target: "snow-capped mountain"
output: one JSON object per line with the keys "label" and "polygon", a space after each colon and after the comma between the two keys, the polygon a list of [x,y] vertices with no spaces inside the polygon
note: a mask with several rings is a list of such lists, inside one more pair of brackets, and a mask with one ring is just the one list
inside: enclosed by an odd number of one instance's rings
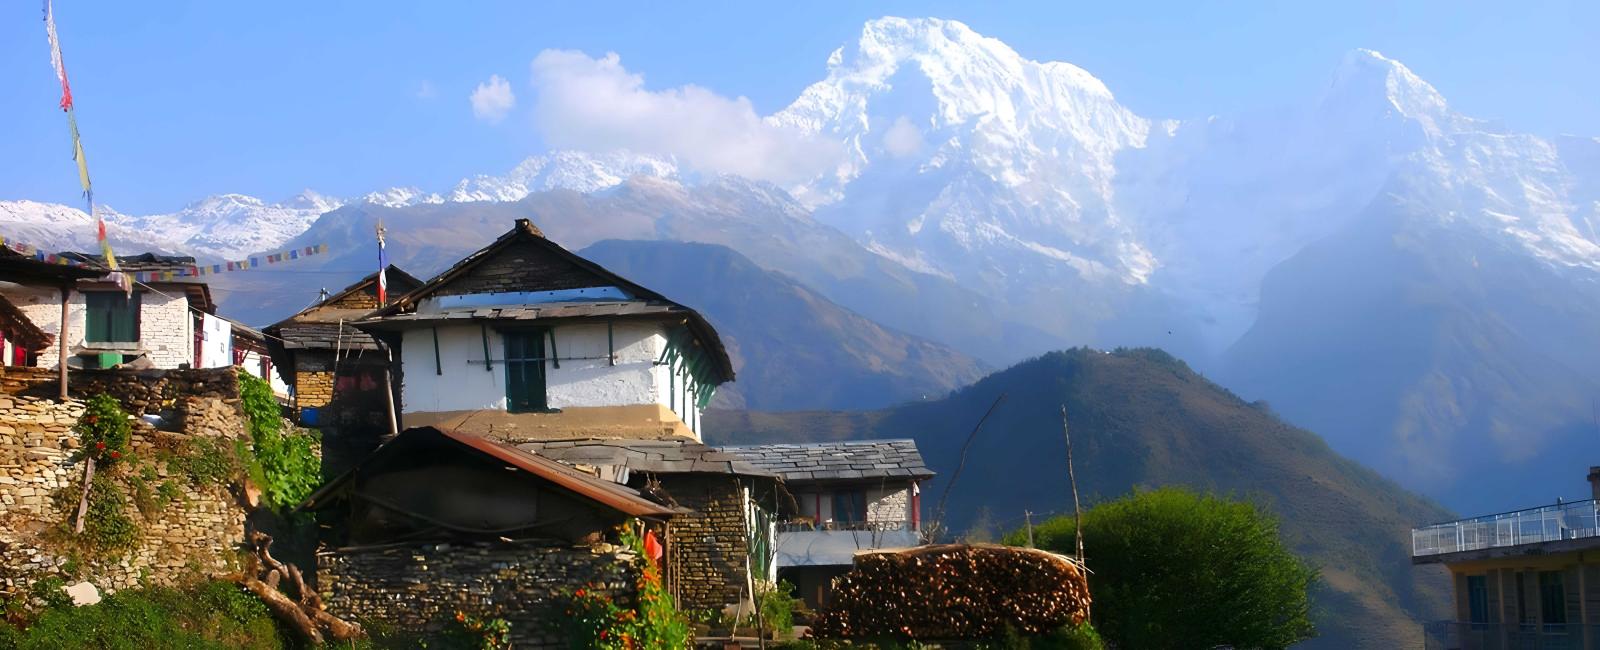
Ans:
{"label": "snow-capped mountain", "polygon": [[460,181],[446,196],[452,202],[495,201],[516,201],[533,192],[560,189],[589,193],[613,187],[634,176],[674,178],[678,172],[676,164],[669,160],[623,151],[595,154],[573,151],[558,151],[528,158],[503,176],[480,175]]}
{"label": "snow-capped mountain", "polygon": [[834,52],[828,62],[828,78],[811,86],[771,121],[842,142],[850,156],[839,173],[797,190],[797,195],[823,204],[818,217],[863,238],[872,248],[910,265],[977,284],[980,277],[1015,276],[1025,269],[1007,263],[1020,258],[1064,265],[1091,281],[1144,283],[1159,263],[1131,229],[1113,201],[1118,152],[1143,145],[1157,126],[1118,105],[1109,89],[1086,71],[1066,63],[1029,61],[998,40],[981,36],[957,21],[886,18],[867,23],[858,42]]}
{"label": "snow-capped mountain", "polygon": [[[319,217],[348,203],[364,203],[392,207],[452,202],[515,201],[533,192],[560,189],[589,193],[613,187],[632,177],[677,178],[677,168],[672,161],[624,152],[600,154],[560,151],[528,158],[503,176],[480,175],[459,181],[446,195],[410,187],[393,187],[368,193],[354,200],[337,199],[307,189],[289,200],[271,203],[244,194],[223,194],[206,197],[169,214],[127,215],[103,205],[97,208],[108,224],[108,235],[118,251],[184,253],[207,259],[234,259],[280,247],[286,242],[307,230]],[[52,250],[90,250],[95,243],[93,221],[83,210],[64,205],[22,200],[0,202],[0,234]]]}

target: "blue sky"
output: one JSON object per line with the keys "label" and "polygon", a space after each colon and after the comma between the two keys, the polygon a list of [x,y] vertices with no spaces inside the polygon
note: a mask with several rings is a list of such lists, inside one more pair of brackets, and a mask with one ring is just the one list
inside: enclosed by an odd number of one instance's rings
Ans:
{"label": "blue sky", "polygon": [[[530,94],[530,61],[546,48],[577,49],[597,57],[611,51],[652,90],[694,84],[727,96],[746,96],[763,115],[781,108],[822,75],[827,53],[858,36],[862,22],[882,14],[955,18],[1035,59],[1071,61],[1103,79],[1124,104],[1145,117],[1195,117],[1287,103],[1317,91],[1347,49],[1367,46],[1403,62],[1437,87],[1460,111],[1533,133],[1600,135],[1599,2],[1329,2],[1319,9],[1291,2],[1174,3],[957,3],[951,2],[685,3],[369,2],[94,2],[59,0],[55,12],[99,200],[129,213],[169,211],[206,194],[236,192],[280,200],[306,187],[342,197],[400,184],[438,190],[471,173],[501,173],[544,146],[524,112]],[[0,198],[79,203],[38,3],[24,0],[0,6],[0,72],[7,84],[0,102]],[[502,121],[477,119],[468,96],[492,75],[500,75],[520,99]]]}

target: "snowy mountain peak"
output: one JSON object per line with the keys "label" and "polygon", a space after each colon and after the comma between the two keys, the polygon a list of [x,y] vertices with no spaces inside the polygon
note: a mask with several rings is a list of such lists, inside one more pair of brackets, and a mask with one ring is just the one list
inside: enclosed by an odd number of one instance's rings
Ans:
{"label": "snowy mountain peak", "polygon": [[1442,94],[1400,62],[1369,49],[1357,49],[1348,52],[1334,74],[1323,103],[1348,108],[1373,100],[1381,100],[1383,110],[1392,111],[1420,123],[1433,135],[1449,132],[1459,127],[1464,118],[1452,112]]}
{"label": "snowy mountain peak", "polygon": [[436,193],[427,193],[417,187],[408,186],[404,187],[394,187],[369,193],[360,198],[360,202],[394,208],[396,208],[419,204],[435,204],[444,202],[443,197]]}
{"label": "snowy mountain peak", "polygon": [[620,150],[601,154],[572,151],[557,151],[525,159],[504,176],[480,175],[460,181],[446,197],[452,202],[495,201],[516,201],[532,192],[560,189],[589,193],[613,187],[634,176],[672,178],[678,176],[678,167],[672,160]]}
{"label": "snowy mountain peak", "polygon": [[305,189],[296,195],[287,200],[280,202],[279,205],[295,209],[306,210],[314,210],[323,213],[337,209],[343,205],[344,201],[334,197],[330,197],[310,189]]}

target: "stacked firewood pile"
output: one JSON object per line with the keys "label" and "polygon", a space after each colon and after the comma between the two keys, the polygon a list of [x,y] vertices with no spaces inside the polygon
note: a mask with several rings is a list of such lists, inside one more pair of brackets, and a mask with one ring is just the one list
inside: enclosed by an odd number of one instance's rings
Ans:
{"label": "stacked firewood pile", "polygon": [[1085,573],[1077,563],[1066,557],[1034,549],[988,545],[937,545],[900,552],[873,553],[857,556],[852,570],[835,581],[831,606],[820,613],[811,633],[820,638],[864,638],[888,636],[918,639],[968,639],[993,637],[1008,627],[1023,634],[1035,634],[1084,622],[1091,602]]}

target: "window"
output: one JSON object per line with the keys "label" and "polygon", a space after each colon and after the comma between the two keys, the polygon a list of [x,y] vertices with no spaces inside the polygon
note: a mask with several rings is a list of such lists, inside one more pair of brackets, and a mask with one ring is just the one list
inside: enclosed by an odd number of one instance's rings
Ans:
{"label": "window", "polygon": [[834,492],[832,500],[832,519],[838,523],[858,523],[866,521],[866,506],[865,493],[858,491],[853,492]]}
{"label": "window", "polygon": [[1542,622],[1546,625],[1564,625],[1567,620],[1566,614],[1565,593],[1561,571],[1541,571],[1538,575]]}
{"label": "window", "polygon": [[536,412],[548,410],[546,395],[544,360],[544,331],[510,331],[502,334],[505,344],[506,387],[509,412]]}
{"label": "window", "polygon": [[90,292],[84,294],[86,307],[85,341],[91,343],[135,343],[139,341],[140,293],[135,293],[130,296],[120,292]]}
{"label": "window", "polygon": [[1469,610],[1469,623],[1480,624],[1488,623],[1488,593],[1486,576],[1467,576],[1467,587]]}

